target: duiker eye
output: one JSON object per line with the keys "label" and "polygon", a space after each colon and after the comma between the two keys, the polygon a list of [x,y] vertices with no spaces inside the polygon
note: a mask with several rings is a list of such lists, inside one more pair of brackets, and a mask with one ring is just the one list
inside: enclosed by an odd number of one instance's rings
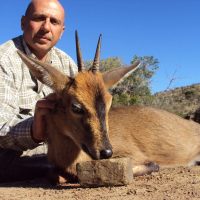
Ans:
{"label": "duiker eye", "polygon": [[72,110],[75,114],[79,114],[80,115],[84,114],[84,111],[81,105],[79,104],[77,104],[73,103],[72,106]]}

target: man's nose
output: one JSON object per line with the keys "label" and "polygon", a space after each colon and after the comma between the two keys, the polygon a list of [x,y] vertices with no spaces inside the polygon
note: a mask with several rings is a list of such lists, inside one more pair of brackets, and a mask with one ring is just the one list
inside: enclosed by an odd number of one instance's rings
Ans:
{"label": "man's nose", "polygon": [[50,21],[51,20],[48,19],[44,20],[44,21],[42,25],[42,28],[43,30],[48,32],[49,30],[50,32]]}

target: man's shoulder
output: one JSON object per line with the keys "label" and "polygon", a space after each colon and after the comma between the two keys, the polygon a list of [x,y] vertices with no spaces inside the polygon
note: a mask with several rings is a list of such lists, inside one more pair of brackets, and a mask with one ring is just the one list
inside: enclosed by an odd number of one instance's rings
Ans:
{"label": "man's shoulder", "polygon": [[21,36],[11,39],[0,45],[0,60],[3,59],[5,59],[11,56],[16,53],[17,48],[18,49],[21,49]]}
{"label": "man's shoulder", "polygon": [[65,59],[72,60],[72,58],[66,53],[62,50],[56,47],[54,47],[53,50],[54,54],[55,54],[61,59]]}
{"label": "man's shoulder", "polygon": [[[57,66],[66,74],[72,77],[74,77],[78,70],[77,66],[74,61],[68,54],[56,47],[54,47],[53,50],[54,57],[52,61],[53,61],[53,64],[54,62],[55,66]],[[55,58],[56,56],[56,59],[54,59]]]}

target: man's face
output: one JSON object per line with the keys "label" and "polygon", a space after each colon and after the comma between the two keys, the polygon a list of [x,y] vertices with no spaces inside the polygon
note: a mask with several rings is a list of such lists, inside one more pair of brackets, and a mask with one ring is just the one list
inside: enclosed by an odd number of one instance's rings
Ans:
{"label": "man's face", "polygon": [[35,1],[34,5],[32,6],[27,15],[22,17],[22,29],[24,32],[24,38],[29,47],[36,55],[37,56],[42,56],[46,54],[57,42],[61,36],[64,30],[64,11],[60,5],[54,1],[48,1],[44,0],[42,1]]}

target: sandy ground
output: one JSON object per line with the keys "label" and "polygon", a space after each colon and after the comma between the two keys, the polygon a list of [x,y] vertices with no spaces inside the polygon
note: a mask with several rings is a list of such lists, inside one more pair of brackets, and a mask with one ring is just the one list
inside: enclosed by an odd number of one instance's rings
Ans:
{"label": "sandy ground", "polygon": [[77,184],[71,185],[66,185],[54,187],[42,179],[35,180],[23,182],[0,184],[0,200],[65,200],[97,200],[116,200],[120,199],[127,200],[139,200],[154,199],[165,200],[172,199],[176,200],[179,199],[183,200],[200,199],[200,168],[198,165],[197,167],[185,168],[181,167],[165,169],[161,169],[160,172],[154,173],[151,175],[147,175],[139,177],[134,178],[133,183],[127,186],[115,187],[84,188]]}

